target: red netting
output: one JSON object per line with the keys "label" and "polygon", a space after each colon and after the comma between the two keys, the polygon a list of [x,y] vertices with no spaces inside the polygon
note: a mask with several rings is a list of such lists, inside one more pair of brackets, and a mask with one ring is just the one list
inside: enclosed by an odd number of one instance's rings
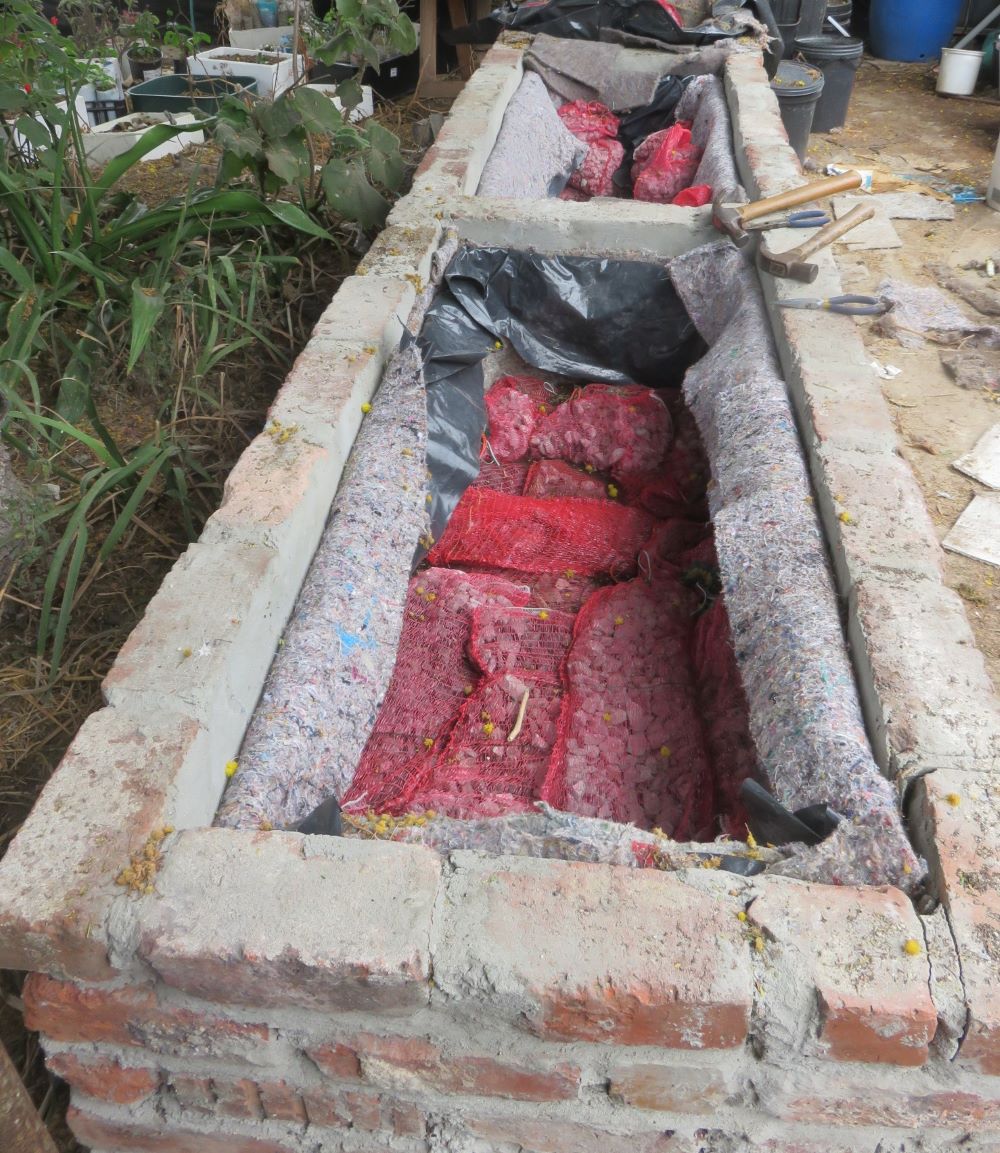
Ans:
{"label": "red netting", "polygon": [[528,591],[498,576],[431,569],[411,579],[404,615],[404,623],[392,679],[350,787],[341,802],[345,807],[353,804],[383,812],[403,812],[421,773],[429,771],[430,755],[454,722],[458,711],[477,677],[466,655],[474,610],[493,601],[505,605],[524,604]]}
{"label": "red netting", "polygon": [[560,724],[560,741],[541,797],[554,805],[581,814],[660,828],[678,839],[689,839],[710,831],[714,797],[690,663],[692,595],[674,580],[658,579],[652,586],[641,579],[596,592],[579,614],[566,664],[567,692]]}
{"label": "red netting", "polygon": [[569,568],[580,574],[609,573],[620,577],[634,572],[637,554],[651,530],[652,518],[644,511],[622,506],[609,500],[538,499],[508,495],[489,490],[470,488],[463,495],[442,537],[428,555],[431,565],[475,565],[534,572],[564,572]]}
{"label": "red netting", "polygon": [[740,833],[744,818],[737,791],[757,763],[727,619],[718,595],[717,565],[704,498],[709,469],[693,419],[677,395],[631,386],[586,385],[557,405],[539,377],[505,377],[486,394],[494,461],[485,447],[479,478],[464,494],[430,560],[434,566],[412,579],[394,676],[344,805],[394,814],[430,810],[469,819],[527,811],[540,799],[575,813],[660,828],[680,839],[713,836],[716,813],[725,829]]}
{"label": "red netting", "polygon": [[490,604],[473,612],[469,656],[483,673],[496,673],[516,670],[547,682],[559,684],[561,667],[571,640],[575,618],[572,613],[525,608],[507,608]]}
{"label": "red netting", "polygon": [[692,143],[690,124],[677,123],[666,129],[651,134],[636,148],[631,172],[634,199],[648,202],[669,203],[684,189],[691,186],[703,152]]}
{"label": "red netting", "polygon": [[746,815],[740,797],[740,786],[744,780],[757,775],[757,759],[755,745],[749,729],[748,707],[737,665],[730,627],[724,603],[718,598],[695,622],[692,652],[692,660],[704,724],[706,742],[713,764],[718,809],[723,818],[723,830],[737,837],[745,835]]}
{"label": "red netting", "polygon": [[515,461],[497,464],[490,459],[480,461],[480,471],[472,486],[478,488],[492,490],[513,495],[522,494],[531,466],[525,461]]}
{"label": "red netting", "polygon": [[559,194],[559,198],[566,201],[581,202],[589,201],[592,197],[590,194],[582,192],[568,184]]}
{"label": "red netting", "polygon": [[488,438],[493,455],[501,462],[516,461],[527,456],[531,436],[539,420],[547,411],[548,394],[541,378],[506,376],[498,379],[486,393],[485,399],[488,421]]}
{"label": "red netting", "polygon": [[609,470],[614,474],[651,470],[659,465],[671,443],[672,425],[668,409],[655,391],[635,385],[615,386],[594,383],[576,391],[569,399],[539,421],[531,440],[531,455],[544,458],[554,458],[603,470]]}
{"label": "red netting", "polygon": [[605,483],[600,478],[559,460],[548,460],[533,464],[529,467],[523,489],[523,495],[537,498],[558,497],[572,497],[582,499],[608,499]]}
{"label": "red netting", "polygon": [[604,139],[614,140],[618,135],[620,124],[619,118],[605,105],[597,101],[588,102],[580,100],[575,100],[562,105],[557,111],[566,128],[577,138],[587,143],[592,143]]}
{"label": "red netting", "polygon": [[462,708],[442,754],[434,760],[424,786],[409,799],[411,809],[434,809],[451,816],[479,816],[530,808],[545,779],[556,738],[562,698],[562,685],[517,672],[505,672],[484,678]]}
{"label": "red netting", "polygon": [[583,194],[584,198],[613,196],[615,192],[613,177],[621,166],[625,156],[625,148],[617,140],[599,139],[589,145],[588,151],[583,161],[570,177],[567,187]]}

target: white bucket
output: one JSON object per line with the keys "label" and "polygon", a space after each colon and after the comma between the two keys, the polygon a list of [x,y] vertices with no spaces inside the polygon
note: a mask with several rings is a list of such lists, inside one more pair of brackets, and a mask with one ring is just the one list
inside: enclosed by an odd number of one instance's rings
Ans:
{"label": "white bucket", "polygon": [[939,72],[936,88],[937,93],[966,96],[973,94],[983,59],[983,52],[963,49],[942,48]]}

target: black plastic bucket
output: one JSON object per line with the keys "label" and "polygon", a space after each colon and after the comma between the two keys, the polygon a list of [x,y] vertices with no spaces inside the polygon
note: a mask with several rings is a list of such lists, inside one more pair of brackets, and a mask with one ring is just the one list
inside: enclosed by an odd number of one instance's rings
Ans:
{"label": "black plastic bucket", "polygon": [[777,97],[783,122],[790,143],[801,161],[805,158],[816,105],[823,91],[824,77],[821,69],[790,61],[782,61],[775,77],[771,82],[771,87]]}
{"label": "black plastic bucket", "polygon": [[836,33],[836,29],[830,22],[831,17],[846,31],[850,32],[853,13],[853,0],[847,0],[847,3],[827,3],[823,31],[830,33]]}
{"label": "black plastic bucket", "polygon": [[856,73],[863,54],[863,40],[836,34],[826,34],[795,39],[795,50],[810,64],[822,70],[824,78],[824,87],[816,106],[812,126],[813,132],[824,132],[845,125]]}
{"label": "black plastic bucket", "polygon": [[826,0],[771,0],[771,8],[783,39],[783,54],[786,59],[794,54],[794,41],[796,37],[820,35],[827,7]]}

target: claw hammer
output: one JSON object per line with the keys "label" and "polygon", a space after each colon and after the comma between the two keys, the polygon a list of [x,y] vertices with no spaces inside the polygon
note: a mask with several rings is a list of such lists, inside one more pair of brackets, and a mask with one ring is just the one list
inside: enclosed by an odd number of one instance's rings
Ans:
{"label": "claw hammer", "polygon": [[721,192],[713,201],[713,224],[721,231],[726,233],[738,248],[743,248],[750,242],[751,236],[745,227],[747,223],[786,209],[813,202],[822,198],[860,187],[864,179],[858,172],[850,172],[842,175],[819,180],[750,204],[732,203],[734,193],[730,190]]}

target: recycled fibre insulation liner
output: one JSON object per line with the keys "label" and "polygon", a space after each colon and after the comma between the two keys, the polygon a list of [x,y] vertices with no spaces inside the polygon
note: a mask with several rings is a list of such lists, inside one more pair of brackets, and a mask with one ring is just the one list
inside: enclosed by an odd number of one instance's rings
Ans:
{"label": "recycled fibre insulation liner", "polygon": [[419,352],[413,344],[391,361],[352,449],[327,525],[295,605],[238,757],[239,771],[228,784],[215,824],[236,828],[285,827],[301,820],[332,793],[341,796],[350,782],[392,674],[413,554],[427,523],[426,482],[427,419]]}
{"label": "recycled fibre insulation liner", "polygon": [[[489,351],[496,336],[511,343],[527,365],[584,379],[654,383],[673,379],[689,363],[683,390],[709,453],[713,477],[710,503],[725,597],[757,753],[773,793],[789,809],[826,802],[845,817],[835,833],[814,849],[796,845],[767,856],[769,870],[800,878],[848,884],[891,883],[912,891],[924,872],[906,838],[892,787],[879,773],[867,742],[820,531],[810,501],[810,486],[755,275],[737,251],[723,241],[684,255],[667,266],[477,249],[460,250],[447,270],[444,288],[426,316],[429,327],[446,317],[446,350],[422,345],[430,376],[450,362],[469,381]],[[351,556],[306,580],[318,601],[322,584],[338,609],[317,613],[317,635],[327,639],[299,659],[291,655],[301,628],[297,607],[219,818],[232,825],[288,824],[332,792],[342,797],[389,680],[414,541],[422,530],[422,430],[410,390],[388,375],[343,481],[327,534],[346,533],[335,549],[324,539],[319,555]],[[396,834],[442,848],[503,846],[505,851],[650,864],[650,834],[610,833],[606,822],[541,809],[537,814],[515,813],[485,821],[438,820]],[[421,455],[420,468],[408,476],[421,501],[403,501],[399,492],[404,444]],[[368,610],[385,628],[366,647]],[[678,851],[671,841],[653,839],[660,862]],[[350,657],[366,661],[357,677],[338,632],[350,633]],[[288,739],[272,739],[274,726],[285,726]],[[297,696],[292,715],[283,715],[284,702]],[[344,624],[342,601],[354,615]],[[305,702],[294,681],[306,684]],[[664,317],[678,318],[673,333]],[[267,752],[258,761],[257,740]]]}

